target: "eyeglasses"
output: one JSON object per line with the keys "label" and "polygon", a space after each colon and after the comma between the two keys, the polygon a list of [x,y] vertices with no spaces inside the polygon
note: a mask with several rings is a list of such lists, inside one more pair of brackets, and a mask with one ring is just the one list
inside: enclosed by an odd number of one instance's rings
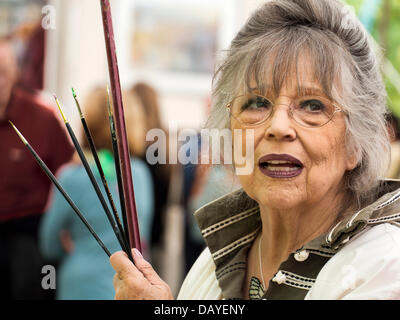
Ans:
{"label": "eyeglasses", "polygon": [[[308,96],[301,96],[290,103],[288,110],[289,116],[299,124],[304,127],[319,127],[323,126],[329,122],[337,112],[343,111],[330,100],[322,97]],[[271,100],[261,95],[249,93],[235,97],[227,106],[227,109],[234,118],[244,126],[256,126],[260,125],[270,118],[273,113],[276,106]]]}

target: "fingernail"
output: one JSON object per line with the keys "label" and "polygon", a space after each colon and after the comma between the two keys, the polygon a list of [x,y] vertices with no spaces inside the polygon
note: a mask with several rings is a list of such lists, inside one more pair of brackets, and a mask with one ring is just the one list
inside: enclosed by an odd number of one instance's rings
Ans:
{"label": "fingernail", "polygon": [[142,255],[138,249],[135,248],[133,249],[136,256],[140,258],[143,258]]}

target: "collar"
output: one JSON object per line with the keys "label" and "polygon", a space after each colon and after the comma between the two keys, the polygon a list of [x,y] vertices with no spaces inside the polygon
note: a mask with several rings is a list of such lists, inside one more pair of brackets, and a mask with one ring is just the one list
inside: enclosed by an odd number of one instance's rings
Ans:
{"label": "collar", "polygon": [[[246,195],[243,189],[239,189],[220,198],[198,209],[194,214],[206,243],[210,251],[216,267],[216,277],[225,299],[242,299],[242,287],[246,272],[247,264],[246,260],[248,251],[261,228],[261,221],[258,203]],[[342,220],[327,233],[312,240],[291,254],[287,261],[283,262],[280,268],[291,269],[285,273],[294,279],[303,278],[292,286],[298,290],[292,293],[297,297],[304,297],[306,293],[304,289],[309,290],[314,279],[327,261],[346,243],[355,235],[361,232],[369,225],[374,225],[387,222],[400,223],[400,180],[383,180],[381,183],[380,192],[376,194],[374,202],[350,216]],[[303,270],[303,275],[298,274],[297,270]],[[304,258],[304,253],[311,258],[310,259]],[[306,259],[306,263],[302,262]]]}

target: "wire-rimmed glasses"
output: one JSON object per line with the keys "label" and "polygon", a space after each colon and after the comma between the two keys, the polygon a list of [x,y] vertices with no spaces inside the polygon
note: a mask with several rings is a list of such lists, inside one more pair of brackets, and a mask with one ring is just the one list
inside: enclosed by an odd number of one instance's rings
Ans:
{"label": "wire-rimmed glasses", "polygon": [[[343,111],[340,107],[336,106],[334,102],[324,97],[308,96],[301,96],[291,101],[291,104],[278,104],[288,106],[288,110],[289,116],[301,126],[311,128],[324,126],[326,124],[331,121],[335,113]],[[236,96],[227,106],[227,108],[230,113],[238,122],[247,127],[254,127],[262,124],[270,118],[273,113],[276,106],[271,100],[264,96],[252,93]]]}

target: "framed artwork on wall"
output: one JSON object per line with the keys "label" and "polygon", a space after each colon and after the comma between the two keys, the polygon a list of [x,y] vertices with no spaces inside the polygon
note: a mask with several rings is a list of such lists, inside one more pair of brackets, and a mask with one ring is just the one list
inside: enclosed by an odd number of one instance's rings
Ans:
{"label": "framed artwork on wall", "polygon": [[138,79],[145,79],[150,82],[157,83],[160,90],[186,90],[193,93],[205,92],[210,90],[212,74],[217,60],[217,52],[226,47],[235,30],[235,16],[238,11],[237,0],[228,1],[218,0],[171,0],[167,1],[157,0],[132,0],[115,2],[118,18],[115,23],[117,42],[118,47],[121,48],[119,57],[121,68],[121,78],[123,83],[131,83]]}

